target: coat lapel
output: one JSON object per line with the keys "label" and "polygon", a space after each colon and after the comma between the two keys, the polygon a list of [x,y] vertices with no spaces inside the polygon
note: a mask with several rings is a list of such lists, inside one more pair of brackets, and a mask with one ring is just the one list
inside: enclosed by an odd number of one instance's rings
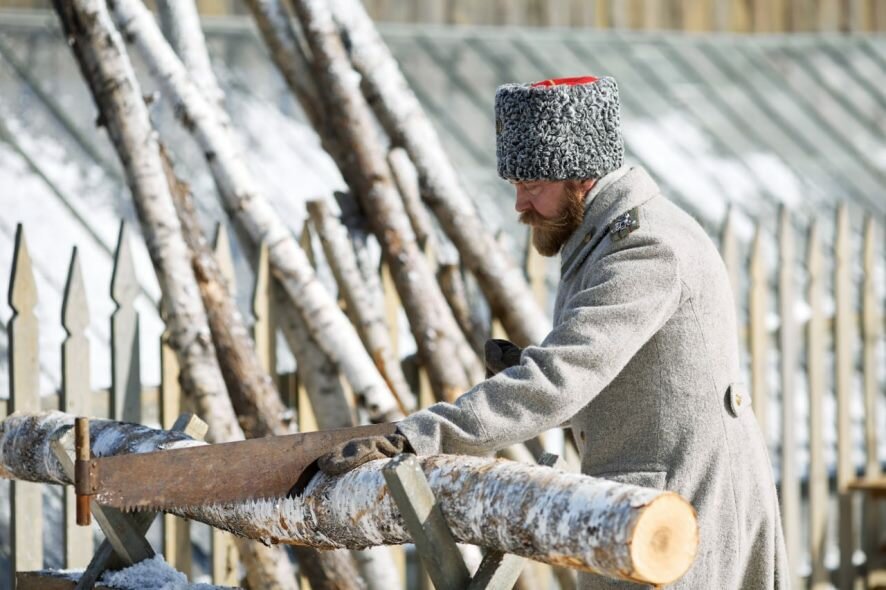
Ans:
{"label": "coat lapel", "polygon": [[613,221],[640,206],[658,194],[660,190],[654,181],[642,167],[632,167],[618,177],[602,187],[597,195],[589,195],[591,199],[587,206],[582,224],[568,240],[561,253],[561,281],[576,268],[580,267],[581,263],[600,241],[606,236]]}

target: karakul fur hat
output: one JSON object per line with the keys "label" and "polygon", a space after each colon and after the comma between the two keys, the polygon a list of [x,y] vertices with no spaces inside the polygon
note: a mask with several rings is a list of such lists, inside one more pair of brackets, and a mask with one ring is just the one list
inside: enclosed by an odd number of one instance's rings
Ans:
{"label": "karakul fur hat", "polygon": [[549,80],[532,84],[508,84],[498,87],[495,98],[497,171],[502,178],[519,181],[534,180],[557,180],[599,178],[621,166],[624,159],[624,147],[620,129],[620,111],[617,85],[613,77],[586,77]]}

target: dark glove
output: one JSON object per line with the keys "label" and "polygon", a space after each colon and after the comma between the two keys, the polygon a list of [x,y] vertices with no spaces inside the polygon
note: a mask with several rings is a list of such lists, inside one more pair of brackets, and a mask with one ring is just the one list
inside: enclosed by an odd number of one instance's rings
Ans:
{"label": "dark glove", "polygon": [[486,341],[485,346],[485,355],[486,379],[493,376],[507,368],[520,364],[520,360],[522,349],[509,341],[501,339],[491,339]]}
{"label": "dark glove", "polygon": [[414,452],[408,441],[402,434],[396,432],[392,434],[381,436],[381,435],[355,439],[340,444],[331,451],[318,459],[317,464],[320,470],[329,475],[340,475],[372,460],[390,458],[405,452]]}

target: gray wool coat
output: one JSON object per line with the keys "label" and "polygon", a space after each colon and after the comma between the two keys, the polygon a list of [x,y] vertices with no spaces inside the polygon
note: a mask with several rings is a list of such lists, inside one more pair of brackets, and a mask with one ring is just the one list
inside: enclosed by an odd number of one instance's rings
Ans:
{"label": "gray wool coat", "polygon": [[[582,473],[622,482],[678,492],[692,503],[698,514],[701,539],[696,559],[688,573],[669,588],[718,590],[788,588],[787,568],[776,492],[766,446],[750,406],[750,395],[740,381],[734,301],[725,268],[717,249],[697,222],[667,199],[643,168],[622,168],[600,179],[588,196],[584,222],[565,244],[552,331],[540,345],[525,348],[520,363],[477,385],[452,404],[439,403],[405,418],[398,427],[419,454],[449,453],[480,454],[528,439],[569,420],[581,455]],[[635,584],[582,573],[580,588],[641,588]]]}

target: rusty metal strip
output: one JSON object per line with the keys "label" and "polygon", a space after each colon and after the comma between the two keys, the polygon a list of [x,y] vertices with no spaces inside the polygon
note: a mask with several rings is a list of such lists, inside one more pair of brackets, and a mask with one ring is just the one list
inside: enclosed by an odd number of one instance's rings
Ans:
{"label": "rusty metal strip", "polygon": [[126,510],[160,510],[232,503],[253,499],[282,498],[303,488],[315,473],[314,462],[337,444],[356,438],[394,433],[395,424],[380,424],[219,444],[93,459],[89,461],[90,468],[89,489],[81,489],[78,493],[93,493],[98,503]]}

